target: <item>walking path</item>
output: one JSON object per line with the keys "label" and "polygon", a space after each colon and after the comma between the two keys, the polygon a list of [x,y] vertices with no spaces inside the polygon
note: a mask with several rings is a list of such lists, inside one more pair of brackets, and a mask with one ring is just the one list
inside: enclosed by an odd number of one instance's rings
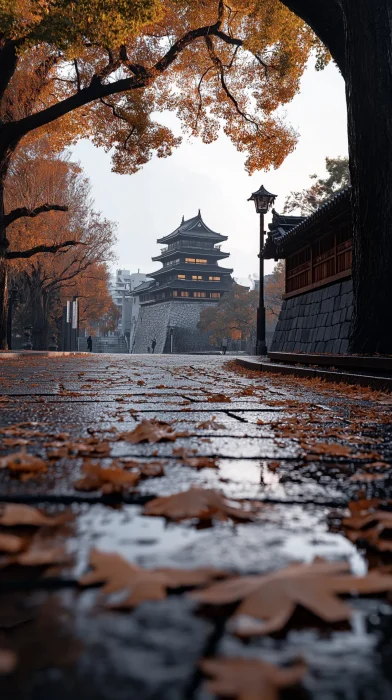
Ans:
{"label": "walking path", "polygon": [[[0,359],[0,549],[0,670],[13,671],[0,676],[0,698],[23,700],[177,700],[212,699],[199,663],[204,657],[244,657],[284,665],[300,656],[307,664],[302,683],[283,696],[324,700],[381,700],[392,697],[390,662],[392,576],[389,570],[392,562],[389,517],[392,465],[391,395],[356,387],[326,385],[319,381],[251,372],[222,357],[83,355],[53,358],[33,356]],[[298,562],[311,563],[316,556],[332,562],[346,562],[363,583],[337,588],[346,595],[360,589],[367,595],[346,600],[353,612],[347,620],[331,608],[323,587],[332,569],[310,581],[284,573],[265,599],[264,613],[245,606],[257,619],[258,633],[243,641],[235,613],[241,595],[234,599],[225,589],[205,593],[216,576],[271,573]],[[242,697],[232,676],[214,687],[228,697]],[[185,500],[163,498],[197,487]],[[381,581],[362,577],[382,566]],[[282,619],[288,598],[290,612]],[[128,566],[119,556],[143,569]],[[315,576],[320,563],[308,570]]]}

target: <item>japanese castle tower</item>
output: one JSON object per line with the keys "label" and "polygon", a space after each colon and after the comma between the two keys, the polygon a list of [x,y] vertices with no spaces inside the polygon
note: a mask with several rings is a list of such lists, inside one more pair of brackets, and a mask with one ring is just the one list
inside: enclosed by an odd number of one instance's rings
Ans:
{"label": "japanese castle tower", "polygon": [[215,232],[206,225],[199,210],[197,216],[187,220],[182,220],[180,224],[172,233],[157,240],[157,243],[165,245],[160,254],[151,260],[162,263],[162,267],[149,275],[153,281],[143,283],[132,294],[138,295],[141,307],[138,325],[136,331],[133,352],[146,352],[154,338],[156,341],[156,352],[181,352],[210,349],[209,339],[202,336],[197,327],[201,310],[207,306],[218,302],[222,295],[231,288],[232,281],[231,274],[233,270],[219,266],[218,261],[229,257],[229,253],[221,251],[221,245],[228,237]]}

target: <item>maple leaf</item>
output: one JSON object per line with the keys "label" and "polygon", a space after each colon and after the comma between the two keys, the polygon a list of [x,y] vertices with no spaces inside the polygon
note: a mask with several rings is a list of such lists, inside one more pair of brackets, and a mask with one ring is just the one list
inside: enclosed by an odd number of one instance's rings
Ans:
{"label": "maple leaf", "polygon": [[24,548],[24,542],[23,538],[13,535],[8,534],[0,533],[0,551],[9,553],[13,553],[18,552]]}
{"label": "maple leaf", "polygon": [[74,488],[78,490],[87,491],[97,490],[101,488],[103,492],[110,493],[115,490],[120,490],[125,487],[128,488],[135,486],[140,479],[140,472],[128,472],[119,467],[103,468],[96,464],[89,462],[85,462],[82,467],[82,471],[87,475],[74,483]]}
{"label": "maple leaf", "polygon": [[208,396],[207,401],[210,402],[231,402],[231,398],[223,394],[212,394]]}
{"label": "maple leaf", "polygon": [[36,508],[27,505],[12,503],[0,505],[0,525],[11,526],[23,525],[55,527],[63,524],[72,520],[74,516],[69,513],[63,513],[53,516],[47,515]]}
{"label": "maple leaf", "polygon": [[215,416],[213,416],[211,420],[207,420],[202,422],[196,426],[198,430],[199,429],[209,429],[216,430],[225,429],[226,426],[224,424],[218,423]]}
{"label": "maple leaf", "polygon": [[253,520],[255,514],[231,504],[224,496],[214,489],[204,489],[197,487],[192,487],[188,490],[177,493],[170,496],[164,496],[153,499],[145,505],[144,511],[144,515],[151,516],[162,516],[172,520],[180,520],[194,518],[201,520],[210,520],[214,518],[224,520],[229,518],[239,521]]}
{"label": "maple leaf", "polygon": [[136,445],[141,442],[157,443],[163,441],[175,441],[177,436],[178,436],[171,425],[160,421],[150,420],[143,419],[133,431],[128,433],[124,433],[121,435],[121,439]]}
{"label": "maple leaf", "polygon": [[392,552],[392,511],[374,510],[369,509],[352,515],[342,520],[343,527],[349,531],[345,533],[351,541],[355,542],[362,539],[375,548],[380,551]]}
{"label": "maple leaf", "polygon": [[317,455],[323,455],[330,456],[343,457],[351,455],[351,450],[349,447],[341,445],[337,443],[315,443],[310,445],[301,444],[301,448],[302,447],[312,454]]}
{"label": "maple leaf", "polygon": [[191,596],[203,603],[216,605],[232,603],[241,601],[232,619],[232,628],[238,636],[245,637],[270,634],[281,630],[289,621],[299,604],[321,619],[329,623],[335,623],[350,619],[352,612],[351,608],[336,596],[345,594],[360,593],[368,594],[386,592],[392,590],[392,576],[383,574],[375,570],[363,577],[351,576],[349,564],[342,562],[328,562],[316,559],[312,564],[294,564],[271,574],[236,577],[226,582],[215,584],[199,592],[192,593]]}
{"label": "maple leaf", "polygon": [[5,675],[11,673],[15,668],[17,664],[17,657],[15,653],[7,649],[0,648],[0,675]]}
{"label": "maple leaf", "polygon": [[214,679],[207,683],[207,690],[216,695],[239,700],[278,700],[281,689],[295,685],[301,681],[307,670],[306,664],[299,662],[289,668],[280,668],[270,663],[257,659],[235,658],[220,658],[218,659],[203,659],[200,664],[202,671]]}
{"label": "maple leaf", "polygon": [[0,468],[7,468],[15,472],[41,472],[43,473],[47,471],[47,464],[40,458],[30,454],[24,449],[23,449],[18,452],[12,453],[4,457],[0,458]]}
{"label": "maple leaf", "polygon": [[104,583],[101,593],[107,595],[124,591],[128,596],[113,607],[132,608],[147,600],[163,600],[167,594],[167,589],[185,587],[198,586],[227,574],[221,571],[211,568],[201,568],[193,570],[167,569],[148,570],[129,562],[119,555],[114,553],[107,553],[93,549],[90,554],[89,564],[94,570],[88,573],[79,580],[80,586],[86,586],[98,583]]}

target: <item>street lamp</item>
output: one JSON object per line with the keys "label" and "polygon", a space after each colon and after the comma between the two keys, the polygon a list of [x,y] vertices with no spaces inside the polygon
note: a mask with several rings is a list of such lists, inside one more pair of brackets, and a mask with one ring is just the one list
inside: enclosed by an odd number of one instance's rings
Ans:
{"label": "street lamp", "polygon": [[256,213],[260,215],[260,251],[258,255],[259,259],[259,274],[260,278],[259,285],[259,304],[257,312],[257,330],[256,355],[267,355],[265,320],[264,287],[264,261],[262,253],[264,245],[264,216],[273,204],[277,196],[269,192],[262,185],[255,193],[254,191],[248,201],[254,201]]}

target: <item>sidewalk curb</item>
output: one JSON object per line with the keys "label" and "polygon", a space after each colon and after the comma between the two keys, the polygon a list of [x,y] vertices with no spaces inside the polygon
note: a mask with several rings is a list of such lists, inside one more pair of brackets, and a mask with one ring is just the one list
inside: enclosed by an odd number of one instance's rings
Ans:
{"label": "sidewalk curb", "polygon": [[278,374],[295,376],[309,378],[316,378],[323,379],[332,383],[343,383],[362,386],[382,390],[392,391],[392,377],[379,376],[335,371],[326,369],[320,369],[283,364],[276,364],[270,361],[264,361],[259,358],[254,358],[236,358],[236,364],[245,368],[273,374]]}

